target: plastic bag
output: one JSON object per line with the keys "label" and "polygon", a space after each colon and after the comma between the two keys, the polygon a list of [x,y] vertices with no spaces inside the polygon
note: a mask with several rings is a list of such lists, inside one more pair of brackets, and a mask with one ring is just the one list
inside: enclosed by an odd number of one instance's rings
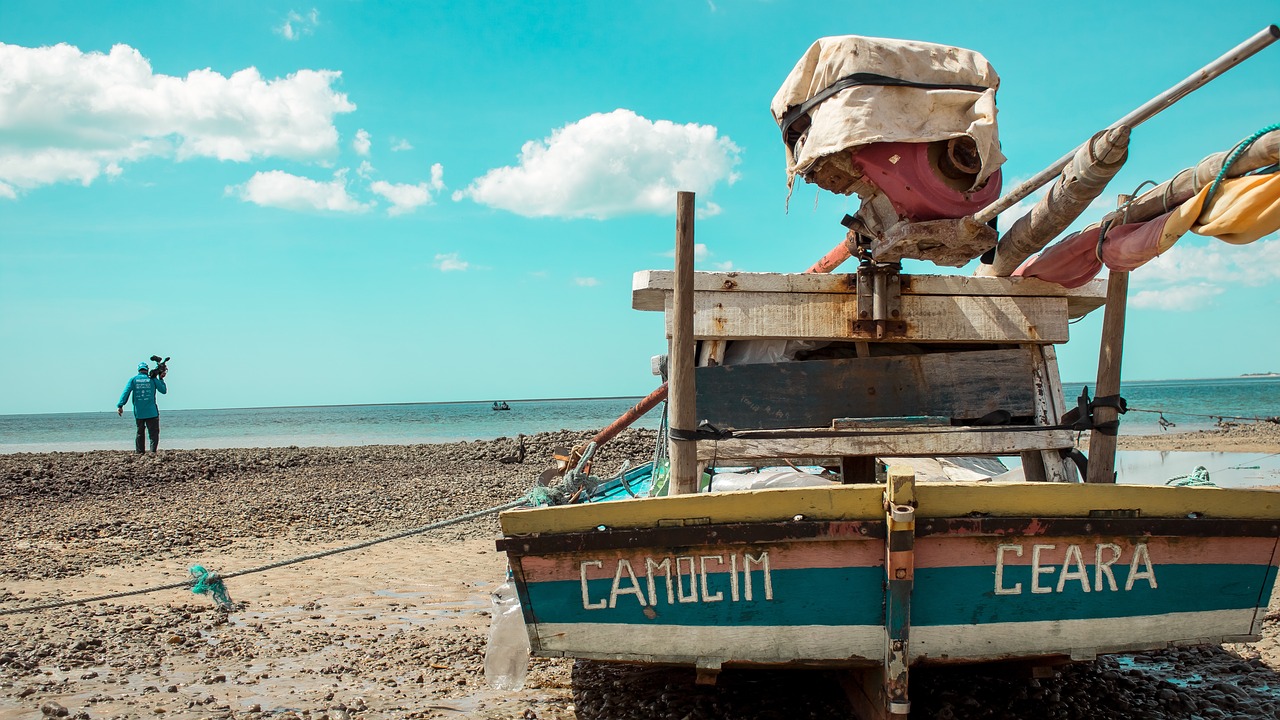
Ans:
{"label": "plastic bag", "polygon": [[831,480],[815,475],[798,471],[767,471],[756,473],[717,473],[713,478],[711,484],[711,492],[780,488],[809,487],[814,486],[821,487],[835,484]]}
{"label": "plastic bag", "polygon": [[530,645],[519,600],[513,584],[509,579],[496,589],[491,596],[493,606],[492,619],[484,661],[484,674],[487,682],[494,690],[515,691],[523,688],[528,668],[530,653]]}

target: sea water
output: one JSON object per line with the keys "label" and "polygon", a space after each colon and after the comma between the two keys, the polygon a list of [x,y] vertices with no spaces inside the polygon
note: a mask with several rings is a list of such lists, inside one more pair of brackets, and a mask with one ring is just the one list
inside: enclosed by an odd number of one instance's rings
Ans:
{"label": "sea water", "polygon": [[[488,439],[563,429],[594,430],[606,426],[641,399],[637,396],[587,399],[508,400],[510,411],[493,411],[491,401],[471,402],[196,410],[162,410],[161,448],[173,449],[244,447],[340,446],[431,443]],[[1270,417],[1280,415],[1280,378],[1261,377],[1208,380],[1125,382],[1121,393],[1135,410],[1122,417],[1122,434],[1154,434],[1165,432],[1158,423],[1160,416],[1177,425],[1168,432],[1212,428],[1220,417]],[[122,419],[112,412],[21,415],[0,415],[0,453],[132,449],[135,427],[128,411]],[[1063,387],[1067,406],[1073,408],[1084,384],[1067,382]],[[661,419],[661,405],[638,420],[637,427],[656,428]]]}
{"label": "sea water", "polygon": [[[330,446],[436,443],[490,439],[558,430],[593,430],[603,428],[633,406],[640,398],[609,398],[508,401],[509,411],[494,411],[490,402],[428,403],[198,410],[161,410],[161,448],[174,449],[249,447]],[[0,415],[0,453],[133,449],[135,425],[127,409],[122,419],[112,412],[17,415]],[[660,407],[637,420],[635,427],[657,428],[661,416]]]}

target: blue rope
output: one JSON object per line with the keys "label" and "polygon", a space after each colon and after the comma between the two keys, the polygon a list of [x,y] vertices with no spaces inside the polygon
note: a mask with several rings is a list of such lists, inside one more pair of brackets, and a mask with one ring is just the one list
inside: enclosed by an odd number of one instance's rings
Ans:
{"label": "blue rope", "polygon": [[191,590],[194,594],[211,595],[217,606],[224,611],[230,611],[234,609],[234,605],[222,579],[216,572],[206,570],[202,565],[195,565],[188,569],[194,580]]}
{"label": "blue rope", "polygon": [[1203,207],[1207,208],[1222,181],[1224,180],[1230,167],[1253,143],[1266,134],[1276,130],[1280,130],[1280,123],[1276,123],[1267,126],[1255,132],[1236,146],[1224,162],[1220,170],[1208,190]]}
{"label": "blue rope", "polygon": [[1177,487],[1217,487],[1210,479],[1210,475],[1206,468],[1202,466],[1198,466],[1190,475],[1176,477],[1166,481],[1165,485],[1171,485]]}

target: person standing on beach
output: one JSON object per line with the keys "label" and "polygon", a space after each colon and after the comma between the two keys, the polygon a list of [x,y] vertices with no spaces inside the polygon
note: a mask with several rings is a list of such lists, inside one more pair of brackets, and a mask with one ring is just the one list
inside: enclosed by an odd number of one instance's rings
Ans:
{"label": "person standing on beach", "polygon": [[136,453],[145,453],[144,434],[150,434],[150,451],[154,453],[158,450],[159,430],[159,414],[156,399],[156,393],[168,394],[164,380],[165,368],[161,367],[159,373],[154,378],[149,375],[147,362],[140,362],[137,374],[129,379],[117,405],[118,416],[123,416],[123,405],[132,398],[132,409],[137,428],[135,442]]}

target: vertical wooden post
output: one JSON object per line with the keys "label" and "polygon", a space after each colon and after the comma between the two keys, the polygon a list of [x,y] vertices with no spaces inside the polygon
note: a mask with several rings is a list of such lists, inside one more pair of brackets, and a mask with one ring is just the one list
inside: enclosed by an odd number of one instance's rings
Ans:
{"label": "vertical wooden post", "polygon": [[[675,267],[672,313],[672,332],[669,351],[670,428],[688,431],[696,430],[697,423],[695,396],[695,342],[693,334],[694,234],[695,193],[682,191],[677,193]],[[671,494],[696,493],[698,488],[697,446],[695,441],[671,439],[670,444],[670,460]]]}
{"label": "vertical wooden post", "polygon": [[[1095,395],[1101,397],[1119,394],[1121,377],[1121,365],[1128,285],[1128,273],[1112,271],[1109,276],[1107,296],[1102,332]],[[1114,435],[1105,435],[1095,430],[1090,431],[1088,473],[1086,483],[1115,483],[1115,455],[1118,438]],[[1110,422],[1119,418],[1116,409],[1109,407],[1097,407],[1094,411],[1094,423]]]}

